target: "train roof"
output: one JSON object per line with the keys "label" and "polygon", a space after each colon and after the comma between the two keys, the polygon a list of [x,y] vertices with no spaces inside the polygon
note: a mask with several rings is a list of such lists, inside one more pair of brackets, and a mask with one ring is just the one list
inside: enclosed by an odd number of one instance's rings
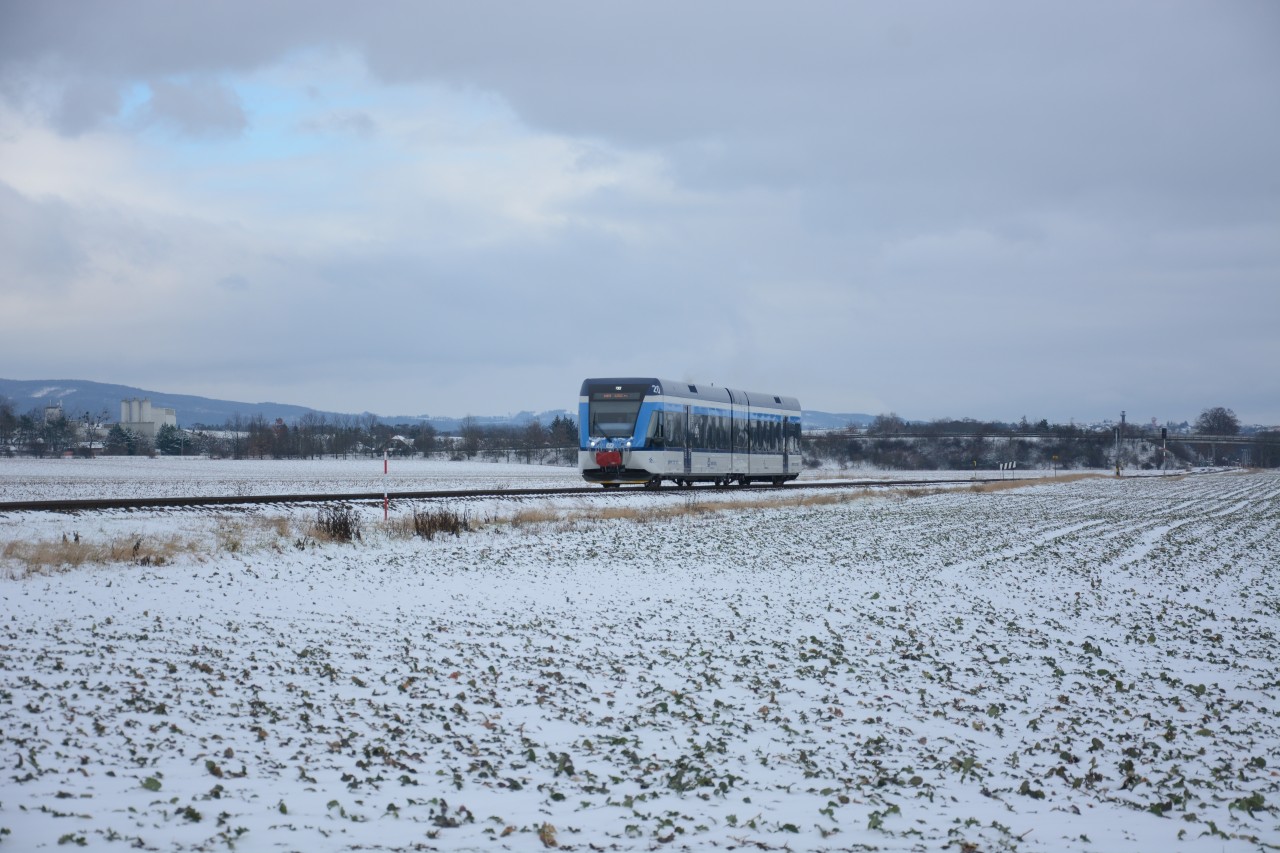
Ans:
{"label": "train roof", "polygon": [[643,377],[606,377],[584,379],[580,393],[582,397],[588,395],[590,386],[597,385],[645,386],[646,392],[668,396],[727,403],[731,402],[758,407],[773,407],[799,411],[801,407],[797,398],[793,397],[725,388],[707,384]]}

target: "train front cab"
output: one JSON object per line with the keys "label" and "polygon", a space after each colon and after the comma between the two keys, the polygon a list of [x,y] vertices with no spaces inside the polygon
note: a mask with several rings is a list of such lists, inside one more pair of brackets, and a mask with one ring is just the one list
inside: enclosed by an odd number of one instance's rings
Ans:
{"label": "train front cab", "polygon": [[579,423],[580,441],[579,466],[585,480],[608,487],[616,487],[623,484],[649,484],[654,482],[654,472],[645,465],[644,454],[637,455],[636,451],[649,449],[653,440],[642,432],[654,419],[652,414],[658,407],[661,387],[657,380],[629,378],[625,379],[589,379],[583,382],[579,404]]}

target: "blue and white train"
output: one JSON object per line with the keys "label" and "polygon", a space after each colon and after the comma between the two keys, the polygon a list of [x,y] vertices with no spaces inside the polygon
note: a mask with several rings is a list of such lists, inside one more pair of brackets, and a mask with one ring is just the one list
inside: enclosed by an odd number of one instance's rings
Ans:
{"label": "blue and white train", "polygon": [[637,483],[656,488],[665,480],[687,487],[698,481],[722,486],[766,482],[778,484],[797,478],[800,470],[801,408],[796,398],[651,378],[601,378],[584,380],[579,400],[580,469],[585,480],[608,487]]}

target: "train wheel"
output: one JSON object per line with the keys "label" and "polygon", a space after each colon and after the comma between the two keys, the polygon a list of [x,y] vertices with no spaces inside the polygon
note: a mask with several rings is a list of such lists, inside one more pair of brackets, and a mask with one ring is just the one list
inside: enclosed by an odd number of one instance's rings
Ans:
{"label": "train wheel", "polygon": [[661,488],[661,478],[655,477],[645,483],[645,488],[649,490],[655,490]]}
{"label": "train wheel", "polygon": [[601,484],[605,489],[615,489],[619,488],[620,484],[618,483],[610,483],[606,482]]}

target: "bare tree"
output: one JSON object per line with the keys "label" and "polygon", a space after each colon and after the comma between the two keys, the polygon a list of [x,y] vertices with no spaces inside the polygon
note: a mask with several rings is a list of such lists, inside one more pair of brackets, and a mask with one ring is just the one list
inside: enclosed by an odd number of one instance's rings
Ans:
{"label": "bare tree", "polygon": [[418,427],[414,435],[414,448],[425,455],[437,449],[438,443],[438,436],[436,428],[431,423],[422,423]]}
{"label": "bare tree", "polygon": [[469,414],[462,420],[459,431],[461,438],[461,449],[468,459],[474,458],[480,449],[484,431],[476,419]]}
{"label": "bare tree", "polygon": [[868,434],[887,435],[901,433],[905,428],[905,421],[895,413],[880,414],[875,417],[867,429]]}
{"label": "bare tree", "polygon": [[0,453],[11,455],[10,447],[14,444],[19,425],[19,421],[13,401],[6,397],[0,397]]}
{"label": "bare tree", "polygon": [[1238,435],[1240,428],[1239,421],[1233,410],[1223,407],[1213,407],[1202,411],[1195,424],[1195,432],[1204,435]]}
{"label": "bare tree", "polygon": [[324,440],[326,429],[326,419],[324,415],[314,412],[306,412],[298,419],[295,429],[298,441],[298,450],[300,455],[307,458],[316,458],[324,454]]}
{"label": "bare tree", "polygon": [[547,445],[547,433],[538,419],[533,419],[518,434],[517,439],[526,464],[532,463],[535,455],[540,456],[542,451]]}

